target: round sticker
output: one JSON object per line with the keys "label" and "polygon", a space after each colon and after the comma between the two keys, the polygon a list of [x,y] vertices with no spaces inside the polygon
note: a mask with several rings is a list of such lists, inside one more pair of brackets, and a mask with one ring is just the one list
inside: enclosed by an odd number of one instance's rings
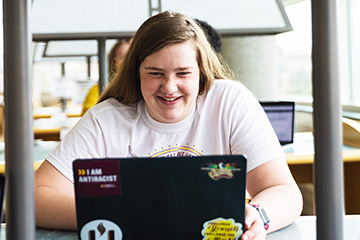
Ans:
{"label": "round sticker", "polygon": [[90,222],[89,222],[83,226],[80,232],[80,236],[81,240],[121,240],[122,238],[122,232],[119,226],[112,222],[108,220],[102,219],[98,219]]}

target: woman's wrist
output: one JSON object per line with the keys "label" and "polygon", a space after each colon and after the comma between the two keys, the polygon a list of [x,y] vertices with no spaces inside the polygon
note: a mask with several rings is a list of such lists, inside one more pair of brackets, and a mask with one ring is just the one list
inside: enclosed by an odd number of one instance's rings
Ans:
{"label": "woman's wrist", "polygon": [[265,230],[268,230],[269,226],[270,219],[268,217],[264,209],[265,208],[263,208],[258,204],[249,204],[256,209],[260,216],[260,217],[262,220],[263,221]]}

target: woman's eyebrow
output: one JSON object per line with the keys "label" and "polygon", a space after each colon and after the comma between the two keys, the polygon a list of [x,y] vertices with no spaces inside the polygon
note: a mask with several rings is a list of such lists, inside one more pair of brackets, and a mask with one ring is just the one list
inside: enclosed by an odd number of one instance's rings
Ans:
{"label": "woman's eyebrow", "polygon": [[181,67],[174,69],[177,71],[182,71],[191,69],[194,67],[189,67],[191,66],[187,67]]}
{"label": "woman's eyebrow", "polygon": [[159,71],[163,71],[165,70],[160,68],[154,67],[146,67],[143,69],[148,70]]}
{"label": "woman's eyebrow", "polygon": [[[147,70],[160,71],[165,71],[164,69],[156,67],[146,67],[143,69]],[[174,69],[177,71],[182,71],[192,69],[194,68],[192,67],[188,66],[190,67],[181,67]]]}

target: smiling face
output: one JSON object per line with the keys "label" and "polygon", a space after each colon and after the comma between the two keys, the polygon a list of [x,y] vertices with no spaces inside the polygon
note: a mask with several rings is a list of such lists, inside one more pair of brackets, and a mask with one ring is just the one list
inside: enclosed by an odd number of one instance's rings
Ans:
{"label": "smiling face", "polygon": [[178,122],[186,118],[192,112],[195,107],[199,89],[200,74],[198,64],[196,58],[196,52],[191,41],[169,45],[146,57],[140,66],[140,79],[141,91],[146,104],[147,111],[152,118],[160,122],[167,123],[173,123]]}

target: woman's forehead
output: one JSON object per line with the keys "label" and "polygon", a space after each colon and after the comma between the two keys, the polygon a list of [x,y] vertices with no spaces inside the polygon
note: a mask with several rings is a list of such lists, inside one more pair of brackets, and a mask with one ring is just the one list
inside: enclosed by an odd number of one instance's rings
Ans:
{"label": "woman's forehead", "polygon": [[185,67],[185,65],[193,66],[194,62],[196,63],[197,61],[196,55],[197,56],[194,46],[192,42],[183,42],[185,43],[180,43],[172,44],[168,45],[149,55],[144,59],[143,63],[146,63],[146,65],[153,64],[166,65],[167,63],[178,64],[180,68],[181,67]]}

